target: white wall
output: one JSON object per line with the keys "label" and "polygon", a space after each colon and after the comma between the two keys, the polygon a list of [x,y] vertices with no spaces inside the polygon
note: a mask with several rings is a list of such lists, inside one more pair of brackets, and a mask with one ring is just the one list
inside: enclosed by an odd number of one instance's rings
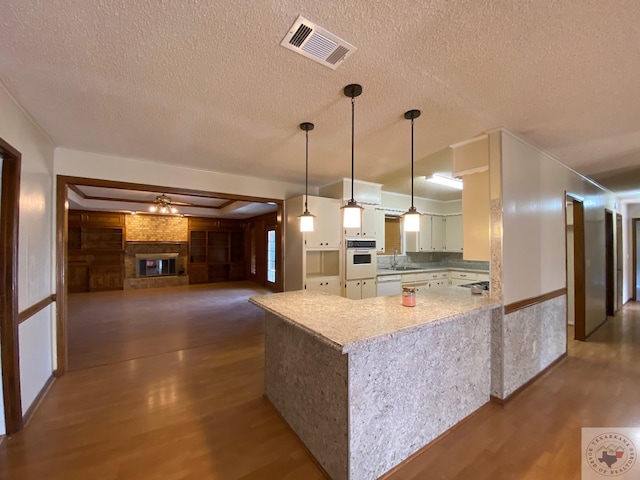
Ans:
{"label": "white wall", "polygon": [[[233,175],[195,169],[144,160],[106,155],[61,148],[55,148],[55,174],[96,179],[136,183],[150,185],[192,189],[210,192],[232,194],[274,199],[286,199],[304,193],[304,184],[293,184],[246,176]],[[310,189],[311,195],[315,189]]]}
{"label": "white wall", "polygon": [[585,222],[586,293],[586,332],[590,332],[605,319],[605,238],[604,229],[605,207],[614,211],[615,197],[556,161],[547,154],[528,144],[509,132],[504,131],[502,135],[503,246],[503,299],[505,304],[534,297],[566,287],[565,226],[565,192],[584,198]]}
{"label": "white wall", "polygon": [[[52,246],[54,241],[52,226],[53,211],[52,178],[54,146],[50,140],[37,126],[0,84],[0,136],[22,154],[20,194],[18,291],[18,310],[22,311],[50,296],[54,291],[53,275],[55,259]],[[22,409],[26,411],[53,371],[52,352],[55,308],[49,307],[20,325],[19,330],[22,400]],[[0,420],[0,433],[4,433],[4,414]]]}

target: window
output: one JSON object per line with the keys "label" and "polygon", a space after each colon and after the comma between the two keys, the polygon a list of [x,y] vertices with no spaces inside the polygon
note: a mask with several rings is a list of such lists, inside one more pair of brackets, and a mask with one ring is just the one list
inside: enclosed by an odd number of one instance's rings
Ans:
{"label": "window", "polygon": [[268,229],[267,232],[267,281],[271,283],[275,283],[276,279],[276,234],[275,229]]}
{"label": "window", "polygon": [[385,253],[389,255],[393,255],[395,249],[398,253],[402,253],[402,247],[401,223],[399,217],[385,217]]}

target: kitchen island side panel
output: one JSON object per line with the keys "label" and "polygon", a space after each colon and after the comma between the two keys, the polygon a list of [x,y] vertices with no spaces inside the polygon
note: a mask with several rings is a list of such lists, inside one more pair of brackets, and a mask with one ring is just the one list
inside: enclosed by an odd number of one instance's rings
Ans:
{"label": "kitchen island side panel", "polygon": [[502,379],[502,400],[506,398],[550,365],[567,351],[566,328],[566,294],[552,299],[503,316],[502,337],[502,364],[503,368]]}
{"label": "kitchen island side panel", "polygon": [[418,331],[353,351],[349,355],[350,441],[350,479],[376,479],[489,401],[490,389],[490,332],[491,310],[468,314],[444,324]]}
{"label": "kitchen island side panel", "polygon": [[269,312],[265,312],[265,393],[267,397],[321,465],[334,480],[348,479],[348,435],[347,356],[337,349]]}

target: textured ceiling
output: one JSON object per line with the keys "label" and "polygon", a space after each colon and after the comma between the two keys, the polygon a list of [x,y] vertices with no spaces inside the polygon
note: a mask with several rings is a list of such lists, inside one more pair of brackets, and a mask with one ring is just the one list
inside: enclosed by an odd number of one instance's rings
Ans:
{"label": "textured ceiling", "polygon": [[[418,160],[491,128],[503,126],[525,137],[574,169],[607,183],[611,169],[640,180],[636,167],[640,162],[640,98],[637,80],[640,76],[640,4],[637,0],[423,1],[408,0],[355,2],[291,0],[214,2],[201,0],[114,2],[99,0],[0,0],[0,80],[60,147],[141,158],[211,170],[297,182],[304,182],[304,134],[297,125],[304,120],[316,123],[310,135],[310,182],[319,186],[350,175],[350,101],[341,93],[345,84],[362,83],[365,92],[356,99],[356,178],[383,183],[404,168],[409,176],[409,126],[402,113],[413,107],[423,111],[416,123],[415,155]],[[335,72],[278,45],[299,13],[356,46],[358,50]]]}

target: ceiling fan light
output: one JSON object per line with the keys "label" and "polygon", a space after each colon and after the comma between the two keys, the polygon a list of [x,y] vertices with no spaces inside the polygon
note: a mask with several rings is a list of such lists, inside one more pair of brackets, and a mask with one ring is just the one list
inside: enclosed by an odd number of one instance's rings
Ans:
{"label": "ceiling fan light", "polygon": [[446,176],[439,174],[432,174],[431,176],[425,177],[427,181],[440,185],[445,186],[456,189],[461,190],[463,189],[463,182],[462,180]]}

